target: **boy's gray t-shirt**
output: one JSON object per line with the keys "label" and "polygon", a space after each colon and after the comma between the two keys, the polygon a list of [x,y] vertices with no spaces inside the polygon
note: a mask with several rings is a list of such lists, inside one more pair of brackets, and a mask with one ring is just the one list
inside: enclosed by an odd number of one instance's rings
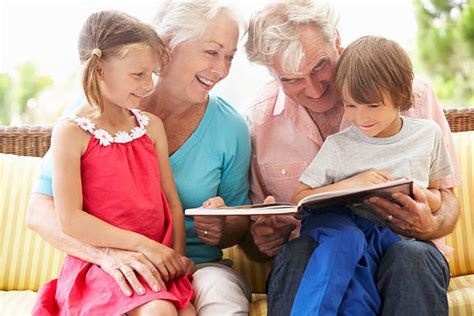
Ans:
{"label": "boy's gray t-shirt", "polygon": [[[403,125],[400,132],[393,136],[385,138],[368,137],[362,134],[358,128],[351,126],[344,130],[327,138],[317,155],[309,166],[300,177],[300,181],[313,188],[331,184],[353,176],[370,169],[379,169],[388,171],[395,178],[406,178],[412,180],[420,187],[427,188],[429,183],[449,175],[454,172],[441,130],[437,124],[433,121],[402,116]],[[354,209],[358,215],[375,220],[374,215],[368,210],[360,212]]]}

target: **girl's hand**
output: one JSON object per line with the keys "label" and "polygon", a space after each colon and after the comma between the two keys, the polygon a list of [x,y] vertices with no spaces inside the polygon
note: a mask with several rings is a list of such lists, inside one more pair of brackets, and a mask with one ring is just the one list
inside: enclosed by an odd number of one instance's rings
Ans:
{"label": "girl's hand", "polygon": [[180,255],[171,248],[159,243],[152,241],[151,246],[143,248],[140,252],[142,253],[148,258],[159,271],[161,276],[164,280],[166,282],[175,278],[180,275],[182,275],[184,270],[184,266],[180,258]]}
{"label": "girl's hand", "polygon": [[370,170],[360,173],[352,177],[347,179],[347,180],[353,188],[354,187],[371,184],[377,184],[382,183],[393,180],[395,179],[385,170],[370,169]]}
{"label": "girl's hand", "polygon": [[195,272],[196,268],[196,266],[194,262],[189,258],[185,256],[180,256],[181,262],[182,262],[184,267],[184,271],[183,275],[189,274],[193,274]]}

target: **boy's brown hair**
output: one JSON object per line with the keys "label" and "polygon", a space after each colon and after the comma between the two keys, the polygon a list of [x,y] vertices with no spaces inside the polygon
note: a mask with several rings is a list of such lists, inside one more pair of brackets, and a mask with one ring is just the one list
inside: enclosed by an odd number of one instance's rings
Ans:
{"label": "boy's brown hair", "polygon": [[338,62],[335,73],[335,82],[336,90],[342,98],[345,95],[349,96],[358,103],[363,104],[367,104],[383,102],[385,97],[389,97],[391,102],[402,111],[408,110],[412,104],[412,85],[414,76],[410,59],[404,49],[396,42],[382,37],[372,36],[365,36],[358,39],[352,43],[345,49]]}
{"label": "boy's brown hair", "polygon": [[[85,95],[90,105],[97,106],[102,113],[103,109],[103,103],[97,76],[97,59],[106,60],[112,57],[122,57],[127,53],[129,48],[136,47],[149,47],[156,53],[159,58],[158,68],[161,68],[166,62],[168,57],[165,46],[152,27],[136,18],[122,12],[116,11],[103,11],[91,14],[83,26],[79,36],[78,47],[80,60],[83,65],[82,83]],[[95,49],[99,49],[101,53],[96,53]]]}

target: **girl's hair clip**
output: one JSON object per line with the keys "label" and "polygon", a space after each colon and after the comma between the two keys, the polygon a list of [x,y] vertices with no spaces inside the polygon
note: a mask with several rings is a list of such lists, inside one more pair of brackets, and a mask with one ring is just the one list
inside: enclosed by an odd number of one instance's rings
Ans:
{"label": "girl's hair clip", "polygon": [[94,55],[98,57],[99,59],[102,55],[102,51],[98,48],[94,48],[92,51],[91,55]]}

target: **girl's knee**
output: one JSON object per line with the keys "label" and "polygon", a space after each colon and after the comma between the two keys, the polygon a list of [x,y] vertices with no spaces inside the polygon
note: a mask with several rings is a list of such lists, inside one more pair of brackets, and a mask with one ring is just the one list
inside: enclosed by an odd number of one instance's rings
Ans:
{"label": "girl's knee", "polygon": [[183,309],[178,310],[178,316],[194,316],[196,315],[196,311],[194,307],[190,302],[187,307]]}
{"label": "girl's knee", "polygon": [[[128,313],[128,315],[133,316],[178,316],[178,312],[173,303],[165,300],[155,300],[144,304],[136,308]],[[191,315],[193,314],[188,314]]]}

